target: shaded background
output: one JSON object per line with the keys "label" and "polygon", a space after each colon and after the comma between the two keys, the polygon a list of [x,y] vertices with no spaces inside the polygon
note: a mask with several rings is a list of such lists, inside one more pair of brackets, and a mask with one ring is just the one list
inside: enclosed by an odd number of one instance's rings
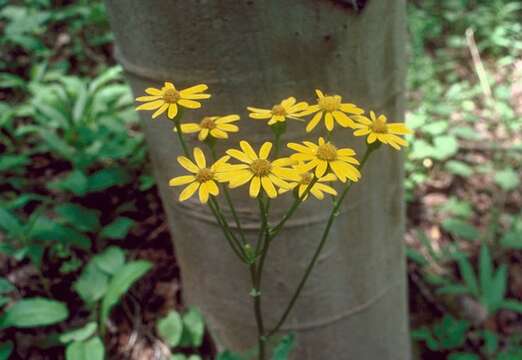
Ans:
{"label": "shaded background", "polygon": [[[112,37],[101,1],[56,1],[34,0],[13,2],[1,1],[0,120],[0,275],[15,286],[0,293],[1,305],[6,306],[23,298],[41,296],[65,302],[69,310],[68,320],[58,325],[36,329],[7,329],[0,332],[0,343],[15,342],[18,359],[62,358],[64,347],[51,340],[53,334],[85,324],[89,314],[74,285],[88,260],[111,245],[125,249],[127,259],[146,259],[155,264],[152,270],[135,284],[112,313],[105,344],[110,358],[154,358],[170,352],[155,328],[156,321],[173,309],[185,311],[181,298],[182,287],[164,217],[150,170],[130,91],[112,56]],[[406,158],[407,243],[412,336],[423,359],[522,359],[522,308],[514,301],[522,301],[522,214],[521,210],[522,110],[522,6],[517,0],[408,1],[408,23],[410,32],[407,123],[417,132]],[[182,347],[173,351],[210,357],[214,350],[207,336],[199,348]],[[512,307],[495,306],[498,297],[511,300]],[[484,274],[493,272],[499,280],[487,282]],[[65,203],[81,210],[81,216],[76,216]],[[27,236],[21,236],[16,226],[27,229]],[[481,250],[482,245],[488,245],[488,258]]]}

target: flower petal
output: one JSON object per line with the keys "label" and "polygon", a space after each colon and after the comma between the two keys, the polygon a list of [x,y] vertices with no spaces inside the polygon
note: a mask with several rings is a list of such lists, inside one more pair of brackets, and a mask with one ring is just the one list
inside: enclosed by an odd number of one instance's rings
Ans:
{"label": "flower petal", "polygon": [[263,176],[261,179],[262,186],[265,192],[268,196],[270,198],[274,198],[277,196],[277,192],[274,186],[274,185],[268,176]]}
{"label": "flower petal", "polygon": [[260,149],[259,156],[260,159],[264,159],[266,160],[270,154],[270,152],[272,148],[272,143],[270,142],[265,142],[261,147]]}
{"label": "flower petal", "polygon": [[186,175],[184,176],[180,176],[172,178],[169,182],[169,186],[175,186],[184,185],[189,183],[195,181],[195,176],[191,175]]}
{"label": "flower petal", "polygon": [[157,100],[149,102],[142,104],[137,107],[136,106],[136,110],[154,110],[161,107],[166,102],[162,99],[158,100]]}
{"label": "flower petal", "polygon": [[199,182],[194,182],[189,185],[180,193],[179,197],[179,201],[184,201],[191,197],[197,190],[199,188],[200,184]]}
{"label": "flower petal", "polygon": [[199,169],[191,160],[184,156],[178,156],[177,159],[178,163],[184,168],[188,171],[193,173],[197,173],[199,170]]}
{"label": "flower petal", "polygon": [[206,184],[209,193],[212,195],[217,196],[219,193],[219,189],[215,181],[214,180],[210,180],[204,183]]}
{"label": "flower petal", "polygon": [[260,178],[258,176],[254,176],[251,181],[250,183],[249,192],[250,197],[255,198],[259,195],[261,184]]}
{"label": "flower petal", "polygon": [[168,116],[170,119],[174,119],[176,116],[178,112],[178,106],[174,103],[173,103],[169,105],[168,112]]}
{"label": "flower petal", "polygon": [[228,134],[224,131],[217,128],[213,128],[215,129],[210,130],[210,134],[215,138],[222,139],[226,139],[228,138]]}
{"label": "flower petal", "polygon": [[248,164],[252,163],[253,160],[248,157],[245,153],[239,150],[235,149],[230,149],[226,151],[226,155],[227,154],[236,159],[240,161]]}
{"label": "flower petal", "polygon": [[191,94],[198,93],[202,92],[208,89],[208,86],[205,84],[200,84],[184,89],[180,91],[180,95],[183,97],[187,94]]}
{"label": "flower petal", "polygon": [[203,152],[199,147],[195,147],[193,151],[193,155],[197,165],[200,169],[202,169],[206,167],[206,160]]}
{"label": "flower petal", "polygon": [[328,131],[332,131],[334,127],[334,120],[331,112],[326,112],[325,117],[325,124],[326,128]]}
{"label": "flower petal", "polygon": [[160,94],[155,96],[141,96],[136,98],[136,101],[145,102],[153,101],[161,98]]}
{"label": "flower petal", "polygon": [[352,128],[354,124],[355,125],[354,121],[347,116],[347,115],[340,111],[334,111],[333,114],[334,117],[337,122],[342,126],[346,128]]}
{"label": "flower petal", "polygon": [[150,87],[152,88],[146,88],[144,92],[150,95],[156,96],[160,96],[162,95],[162,91],[160,89],[154,88]]}
{"label": "flower petal", "polygon": [[196,101],[185,99],[179,99],[177,103],[182,106],[189,109],[197,109],[201,107],[201,103],[200,103]]}
{"label": "flower petal", "polygon": [[248,142],[243,140],[244,141],[240,141],[240,146],[246,156],[252,160],[254,160],[258,159],[257,155],[251,146]]}
{"label": "flower petal", "polygon": [[205,182],[206,183],[202,183],[199,189],[199,199],[201,203],[206,204],[208,201],[209,197],[209,193],[207,183]]}
{"label": "flower petal", "polygon": [[238,121],[240,118],[240,116],[236,114],[230,114],[232,115],[227,115],[222,117],[218,117],[215,121],[216,124],[223,124]]}
{"label": "flower petal", "polygon": [[196,123],[187,123],[185,124],[181,124],[181,127],[182,133],[192,133],[200,131],[201,129],[200,125]]}
{"label": "flower petal", "polygon": [[317,125],[321,119],[323,114],[323,111],[320,111],[316,113],[309,122],[306,127],[306,132],[311,132]]}
{"label": "flower petal", "polygon": [[162,114],[168,109],[169,105],[168,103],[164,103],[161,107],[152,114],[152,119],[154,119],[156,118]]}

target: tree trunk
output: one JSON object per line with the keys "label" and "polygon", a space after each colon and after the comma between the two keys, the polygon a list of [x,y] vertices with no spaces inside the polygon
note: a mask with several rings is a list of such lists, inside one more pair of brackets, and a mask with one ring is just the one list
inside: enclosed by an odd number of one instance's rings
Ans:
{"label": "tree trunk", "polygon": [[[204,115],[241,113],[240,133],[220,148],[235,147],[239,139],[245,138],[257,145],[272,138],[266,122],[247,119],[246,105],[268,107],[289,96],[313,102],[315,88],[343,96],[346,101],[386,114],[391,120],[402,121],[405,68],[405,5],[403,0],[370,0],[361,15],[336,0],[267,0],[263,1],[201,0],[172,1],[160,0],[106,0],[117,44],[116,55],[126,70],[135,94],[140,95],[147,86],[160,87],[165,79],[183,88],[200,82],[207,83],[213,96],[200,111],[186,111],[184,121],[198,121]],[[403,231],[402,164],[400,153],[384,146],[370,160],[363,173],[363,180],[353,187],[320,258],[283,329],[297,332],[297,344],[293,359],[393,359],[410,359],[406,298],[404,256],[402,243]],[[144,114],[145,131],[153,165],[171,230],[181,271],[185,300],[203,311],[212,334],[220,348],[244,350],[256,345],[256,328],[252,309],[248,268],[236,258],[207,209],[196,201],[177,203],[177,189],[168,188],[168,180],[182,172],[175,159],[181,152],[169,120],[150,121],[150,114]],[[277,321],[293,293],[318,242],[331,206],[330,202],[308,199],[270,248],[262,284],[264,317],[268,329]],[[248,198],[247,187],[232,192],[248,236],[253,240],[259,225],[256,203]],[[353,138],[349,129],[339,129],[336,133],[336,143],[355,147],[360,157],[364,149],[363,140]],[[304,124],[290,121],[285,141],[305,138]],[[273,219],[280,218],[289,205],[291,195],[272,202]],[[318,130],[310,136],[316,142]]]}

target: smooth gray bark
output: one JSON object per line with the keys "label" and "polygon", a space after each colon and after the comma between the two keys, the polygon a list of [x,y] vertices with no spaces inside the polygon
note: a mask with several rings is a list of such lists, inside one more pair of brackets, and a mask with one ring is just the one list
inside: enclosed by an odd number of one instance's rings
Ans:
{"label": "smooth gray bark", "polygon": [[[236,147],[239,138],[246,138],[257,146],[272,137],[266,123],[248,119],[245,109],[247,105],[267,107],[291,95],[303,100],[314,101],[314,88],[343,95],[346,100],[386,114],[392,121],[402,121],[405,68],[405,5],[403,0],[371,0],[360,15],[332,0],[268,0],[264,1],[200,0],[173,1],[159,0],[106,0],[116,40],[118,59],[126,69],[135,94],[140,95],[147,86],[160,87],[164,80],[172,81],[181,88],[202,82],[208,84],[213,97],[198,112],[186,111],[184,121],[198,121],[204,115],[238,113],[242,114],[241,133],[227,142],[226,147]],[[402,242],[403,228],[402,165],[400,153],[383,147],[370,160],[363,174],[363,180],[352,189],[324,250],[284,328],[296,332],[298,345],[293,359],[354,359],[403,360],[411,358],[408,333],[404,257]],[[181,152],[169,120],[150,121],[150,114],[142,114],[151,157],[174,240],[186,301],[202,309],[213,335],[220,346],[242,351],[256,344],[256,328],[252,310],[248,269],[233,254],[207,208],[194,201],[177,203],[177,189],[168,188],[168,179],[183,172],[174,160]],[[283,311],[310,259],[323,229],[331,203],[309,199],[270,249],[263,281],[263,308],[268,329],[274,324]],[[246,187],[232,192],[239,205],[239,213],[253,241],[259,224],[256,203],[248,198]],[[361,156],[364,149],[363,139],[353,139],[350,130],[336,131],[336,143],[355,147]],[[285,141],[305,138],[303,124],[291,123]],[[274,219],[280,218],[290,202],[290,195],[273,202]],[[315,142],[319,134],[316,129],[312,137]]]}

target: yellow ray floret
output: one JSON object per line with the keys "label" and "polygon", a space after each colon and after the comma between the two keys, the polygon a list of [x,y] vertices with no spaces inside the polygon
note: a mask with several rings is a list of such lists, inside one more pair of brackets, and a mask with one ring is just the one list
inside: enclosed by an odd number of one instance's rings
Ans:
{"label": "yellow ray floret", "polygon": [[199,188],[199,199],[201,203],[208,203],[209,195],[216,196],[219,194],[219,189],[216,182],[219,181],[217,177],[218,173],[227,169],[229,165],[227,163],[229,156],[225,156],[216,161],[212,166],[208,167],[206,161],[203,151],[196,146],[193,151],[195,162],[184,156],[179,156],[177,159],[178,163],[186,170],[192,174],[173,178],[169,181],[169,185],[172,186],[188,185],[179,195],[179,201],[184,201],[191,197]]}
{"label": "yellow ray floret", "polygon": [[170,119],[174,119],[178,113],[178,106],[179,106],[189,109],[196,109],[201,107],[201,103],[195,100],[208,99],[212,95],[203,93],[208,87],[207,85],[203,84],[196,85],[183,90],[179,90],[170,82],[165,82],[163,87],[161,89],[153,88],[148,88],[144,91],[149,95],[137,97],[135,101],[144,102],[135,109],[138,110],[156,110],[152,115],[153,119],[159,116],[165,112]]}
{"label": "yellow ray floret", "polygon": [[355,182],[360,179],[361,174],[357,168],[351,164],[359,165],[359,161],[354,157],[355,151],[349,148],[337,149],[332,143],[326,142],[321,136],[316,144],[305,140],[302,144],[296,143],[290,143],[286,146],[298,152],[290,156],[297,161],[303,161],[304,165],[300,166],[301,171],[305,172],[315,169],[315,176],[319,178],[323,177],[330,169],[340,181],[345,182],[348,180]]}
{"label": "yellow ray floret", "polygon": [[387,119],[385,115],[379,115],[378,118],[372,110],[370,113],[370,118],[363,116],[356,116],[355,119],[357,122],[354,127],[354,136],[367,136],[367,142],[370,144],[376,141],[389,145],[399,151],[401,146],[407,147],[408,145],[407,141],[397,135],[412,134],[412,131],[403,123],[387,123]]}
{"label": "yellow ray floret", "polygon": [[198,140],[205,141],[209,135],[210,136],[219,139],[228,139],[228,133],[239,132],[239,126],[232,124],[232,123],[240,119],[239,115],[231,114],[233,115],[204,117],[199,123],[189,123],[181,124],[181,129],[183,133],[194,133],[198,132]]}
{"label": "yellow ray floret", "polygon": [[[338,180],[337,178],[333,173],[329,173],[322,177],[318,178],[316,182],[312,185],[309,191],[313,196],[320,200],[324,200],[324,192],[332,195],[337,195],[337,191],[332,187],[324,183],[331,182]],[[302,198],[308,188],[314,179],[314,174],[311,172],[303,172],[300,170],[303,164],[301,163],[294,168],[299,171],[301,178],[299,182],[290,182],[291,189],[296,189],[298,198]],[[280,188],[279,193],[281,194],[288,191],[288,189]],[[303,199],[303,201],[307,199],[309,194],[306,194]]]}
{"label": "yellow ray floret", "polygon": [[272,147],[272,143],[266,141],[261,147],[258,155],[247,141],[240,141],[240,149],[229,149],[226,153],[233,158],[241,162],[241,164],[229,164],[226,171],[219,174],[219,180],[229,182],[230,188],[235,188],[250,182],[249,195],[254,198],[258,197],[261,187],[270,198],[275,198],[277,194],[276,186],[280,188],[290,188],[288,181],[300,181],[299,173],[296,170],[286,167],[296,162],[288,158],[282,158],[272,161],[268,160]]}
{"label": "yellow ray floret", "polygon": [[354,115],[363,114],[364,110],[351,103],[343,103],[340,95],[326,95],[320,90],[316,89],[317,100],[317,104],[309,106],[301,115],[305,115],[314,114],[314,115],[306,126],[306,131],[311,132],[324,117],[325,126],[328,131],[332,131],[334,128],[334,123],[336,122],[341,126],[347,128],[347,127],[352,128],[355,123],[347,114]]}
{"label": "yellow ray floret", "polygon": [[264,109],[253,107],[246,107],[250,112],[249,117],[253,119],[257,119],[268,120],[268,125],[273,125],[279,122],[284,122],[287,118],[299,120],[300,115],[303,111],[307,109],[308,105],[306,102],[300,102],[296,103],[296,99],[294,97],[290,97],[273,106],[272,109]]}

